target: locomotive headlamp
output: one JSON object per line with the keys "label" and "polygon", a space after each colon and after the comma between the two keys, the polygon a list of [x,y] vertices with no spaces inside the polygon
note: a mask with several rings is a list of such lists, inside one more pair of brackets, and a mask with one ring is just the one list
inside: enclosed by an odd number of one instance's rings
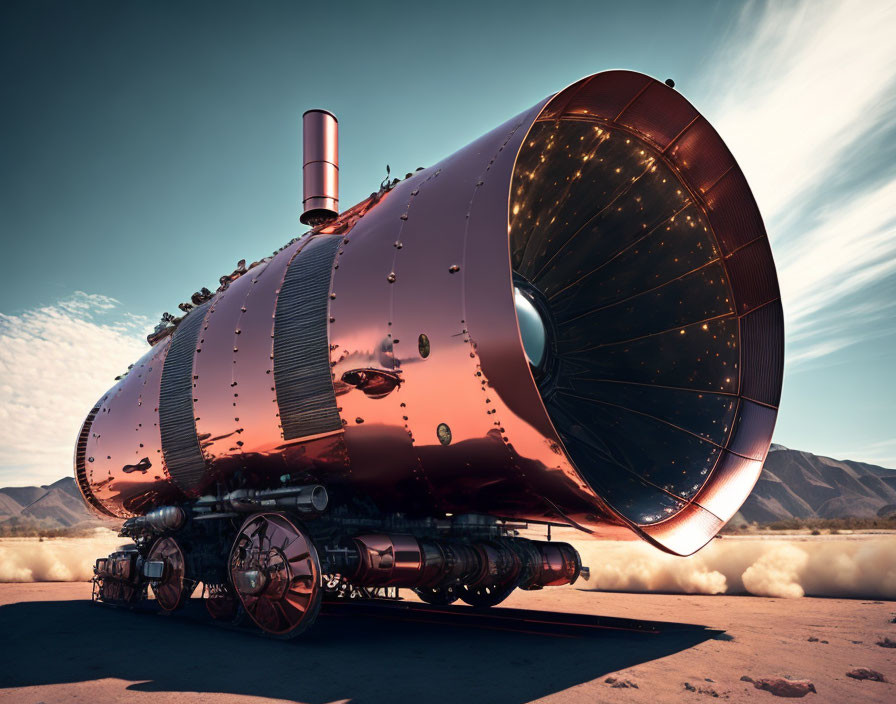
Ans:
{"label": "locomotive headlamp", "polygon": [[514,287],[514,302],[525,353],[530,364],[536,368],[540,367],[546,355],[547,337],[547,331],[545,322],[530,296],[519,288]]}

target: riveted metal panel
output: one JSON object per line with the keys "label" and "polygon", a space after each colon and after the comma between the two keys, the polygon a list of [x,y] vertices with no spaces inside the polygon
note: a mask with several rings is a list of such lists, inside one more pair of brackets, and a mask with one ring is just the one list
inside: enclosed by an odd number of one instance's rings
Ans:
{"label": "riveted metal panel", "polygon": [[198,440],[206,463],[216,477],[228,476],[239,467],[240,444],[242,435],[241,421],[235,407],[239,392],[234,380],[234,369],[242,337],[239,326],[241,311],[255,274],[254,270],[229,283],[227,288],[217,293],[205,317],[195,351],[193,377],[194,413]]}

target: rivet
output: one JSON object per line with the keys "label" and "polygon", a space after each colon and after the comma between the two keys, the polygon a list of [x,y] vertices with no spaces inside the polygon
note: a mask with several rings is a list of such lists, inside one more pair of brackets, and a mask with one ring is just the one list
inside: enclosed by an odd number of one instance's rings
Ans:
{"label": "rivet", "polygon": [[451,273],[455,273],[459,271],[460,267],[457,265],[453,265],[449,267],[449,272]]}

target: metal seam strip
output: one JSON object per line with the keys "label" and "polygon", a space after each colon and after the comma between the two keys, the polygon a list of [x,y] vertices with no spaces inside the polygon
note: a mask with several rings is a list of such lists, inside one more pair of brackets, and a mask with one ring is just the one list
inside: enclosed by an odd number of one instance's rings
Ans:
{"label": "metal seam strip", "polygon": [[205,460],[198,440],[193,402],[193,364],[196,347],[203,321],[211,303],[209,301],[189,312],[173,335],[162,370],[159,401],[159,427],[165,464],[172,479],[185,492],[197,488],[205,469]]}
{"label": "metal seam strip", "polygon": [[338,236],[317,236],[301,249],[289,264],[277,299],[274,327],[274,382],[283,438],[287,440],[343,429],[337,409],[330,369],[327,316],[331,269],[342,238]]}
{"label": "metal seam strip", "polygon": [[86,448],[92,425],[104,402],[105,397],[96,403],[87,416],[82,426],[77,439],[75,457],[75,472],[78,487],[85,502],[89,503],[94,509],[106,516],[116,518],[115,514],[110,511],[96,498],[86,477]]}

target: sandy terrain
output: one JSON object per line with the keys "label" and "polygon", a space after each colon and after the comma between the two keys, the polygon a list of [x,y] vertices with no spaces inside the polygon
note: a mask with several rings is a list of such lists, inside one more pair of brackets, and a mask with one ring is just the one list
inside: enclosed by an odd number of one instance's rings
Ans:
{"label": "sandy terrain", "polygon": [[[90,605],[88,583],[0,584],[0,631],[8,638],[0,661],[0,701],[27,704],[42,702],[217,702],[390,702],[483,702],[509,704],[528,702],[702,702],[717,697],[737,701],[777,701],[776,697],[739,679],[781,676],[812,680],[817,690],[806,702],[886,702],[896,700],[896,685],[850,679],[845,672],[856,667],[872,667],[896,682],[896,650],[876,645],[885,635],[896,640],[896,602],[805,598],[781,599],[750,597],[602,593],[567,587],[513,595],[504,605],[530,611],[526,618],[539,620],[538,610],[620,617],[628,620],[604,619],[602,628],[533,633],[537,625],[514,619],[500,628],[478,625],[468,619],[401,619],[325,612],[314,630],[294,642],[280,642],[216,628],[189,618],[128,612]],[[605,679],[628,680],[638,688],[613,688]]]}

